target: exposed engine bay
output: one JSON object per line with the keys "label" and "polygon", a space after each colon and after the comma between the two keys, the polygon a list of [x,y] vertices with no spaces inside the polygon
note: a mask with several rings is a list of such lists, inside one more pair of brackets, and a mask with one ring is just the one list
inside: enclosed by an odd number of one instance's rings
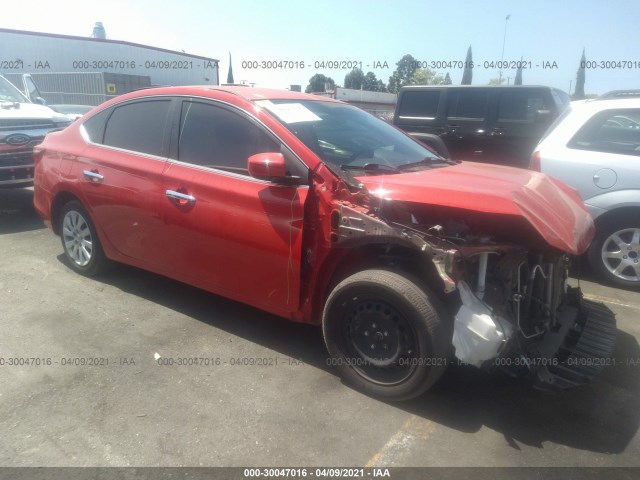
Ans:
{"label": "exposed engine bay", "polygon": [[420,251],[424,261],[432,264],[442,283],[441,292],[452,306],[453,328],[452,342],[456,357],[462,362],[486,370],[499,370],[513,376],[530,378],[536,387],[543,389],[565,388],[587,383],[607,364],[615,345],[616,327],[614,314],[603,305],[583,299],[580,289],[568,286],[570,258],[567,254],[547,244],[518,218],[491,218],[491,227],[482,232],[483,218],[480,214],[466,220],[456,209],[412,209],[398,202],[385,202],[384,208],[379,208],[375,217],[345,206],[332,222],[339,232],[334,242],[352,242],[376,235],[380,241],[400,242]]}

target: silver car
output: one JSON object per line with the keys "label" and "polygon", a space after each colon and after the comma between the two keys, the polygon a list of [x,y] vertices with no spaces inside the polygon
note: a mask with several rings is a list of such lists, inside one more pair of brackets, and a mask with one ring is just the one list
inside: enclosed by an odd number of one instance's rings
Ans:
{"label": "silver car", "polygon": [[578,190],[596,223],[597,234],[588,251],[589,262],[593,269],[604,278],[617,285],[640,289],[640,98],[623,98],[603,99],[575,102],[557,119],[537,146],[532,156],[530,168],[546,173],[563,181]]}

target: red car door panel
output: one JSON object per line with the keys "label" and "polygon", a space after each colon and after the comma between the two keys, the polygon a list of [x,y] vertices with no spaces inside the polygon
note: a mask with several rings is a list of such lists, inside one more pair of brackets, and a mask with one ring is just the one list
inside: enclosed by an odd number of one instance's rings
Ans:
{"label": "red car door panel", "polygon": [[[163,215],[165,224],[164,261],[189,279],[190,283],[195,283],[205,288],[212,289],[232,298],[282,314],[296,309],[298,304],[302,236],[303,208],[308,191],[308,187],[280,186],[238,175],[232,175],[170,162],[164,177]],[[194,202],[182,201],[166,194],[166,190],[191,196]]]}
{"label": "red car door panel", "polygon": [[90,145],[75,164],[74,175],[78,182],[96,223],[101,229],[110,245],[120,254],[146,262],[154,262],[162,253],[156,239],[163,227],[159,209],[162,189],[162,173],[166,162],[160,159],[152,158],[97,146]]}

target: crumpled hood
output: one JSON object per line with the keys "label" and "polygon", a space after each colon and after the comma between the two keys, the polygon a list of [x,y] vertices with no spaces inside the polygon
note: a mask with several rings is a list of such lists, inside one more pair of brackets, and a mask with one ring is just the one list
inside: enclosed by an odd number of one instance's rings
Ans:
{"label": "crumpled hood", "polygon": [[594,235],[594,224],[579,195],[565,184],[544,174],[528,170],[481,163],[463,162],[454,166],[401,174],[358,177],[372,196],[383,199],[451,207],[481,212],[524,217],[551,246],[575,255],[583,253],[588,247]]}

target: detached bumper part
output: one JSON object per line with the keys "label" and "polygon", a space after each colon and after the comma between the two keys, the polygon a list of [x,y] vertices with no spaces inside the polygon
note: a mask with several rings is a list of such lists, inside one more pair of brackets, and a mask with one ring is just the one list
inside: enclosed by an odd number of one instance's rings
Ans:
{"label": "detached bumper part", "polygon": [[608,365],[613,365],[612,355],[614,350],[616,337],[616,325],[615,316],[612,311],[603,304],[582,299],[577,321],[567,334],[556,355],[559,362],[540,368],[533,386],[544,390],[569,388],[589,383],[597,375]]}

